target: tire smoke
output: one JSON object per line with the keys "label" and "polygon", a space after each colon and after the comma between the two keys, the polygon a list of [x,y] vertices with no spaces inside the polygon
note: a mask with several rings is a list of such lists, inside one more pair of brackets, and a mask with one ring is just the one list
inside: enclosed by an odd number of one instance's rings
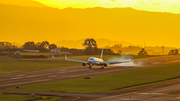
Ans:
{"label": "tire smoke", "polygon": [[131,61],[127,63],[114,64],[114,66],[141,66],[144,64],[141,62],[135,62],[131,59],[133,59],[133,55],[124,55],[120,56],[116,56],[111,58],[110,57],[108,61]]}

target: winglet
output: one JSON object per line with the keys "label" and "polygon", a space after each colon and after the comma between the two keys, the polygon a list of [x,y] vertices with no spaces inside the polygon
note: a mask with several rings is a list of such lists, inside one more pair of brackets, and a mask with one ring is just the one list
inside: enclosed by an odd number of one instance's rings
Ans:
{"label": "winglet", "polygon": [[102,48],[101,55],[100,59],[102,59],[103,55],[103,50]]}

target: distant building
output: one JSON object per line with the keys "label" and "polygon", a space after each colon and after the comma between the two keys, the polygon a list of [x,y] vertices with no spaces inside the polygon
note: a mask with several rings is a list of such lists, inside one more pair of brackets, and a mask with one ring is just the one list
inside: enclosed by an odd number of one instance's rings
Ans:
{"label": "distant building", "polygon": [[54,53],[67,54],[71,54],[73,53],[67,52],[63,52],[59,50],[61,49],[52,49],[51,48],[50,53]]}
{"label": "distant building", "polygon": [[28,52],[35,53],[39,53],[39,50],[23,50],[23,52]]}
{"label": "distant building", "polygon": [[60,53],[60,49],[52,49],[51,48],[50,53]]}

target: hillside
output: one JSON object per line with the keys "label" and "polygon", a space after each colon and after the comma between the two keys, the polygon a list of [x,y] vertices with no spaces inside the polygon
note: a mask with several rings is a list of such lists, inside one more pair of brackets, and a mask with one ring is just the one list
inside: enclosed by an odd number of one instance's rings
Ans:
{"label": "hillside", "polygon": [[[86,38],[82,38],[84,39],[80,39],[76,41],[74,40],[62,40],[55,43],[59,46],[62,46],[72,48],[84,48],[82,45],[84,42]],[[98,47],[103,48],[101,47],[108,46],[112,46],[116,44],[122,44],[124,46],[134,45],[136,44],[121,41],[114,41],[107,39],[102,38],[98,39],[95,39],[96,42]]]}
{"label": "hillside", "polygon": [[0,0],[1,5],[2,4],[13,5],[23,6],[34,7],[48,7],[38,2],[31,0]]}
{"label": "hillside", "polygon": [[[56,42],[59,40],[65,39],[69,40],[74,39],[76,40],[84,38],[92,37],[97,39],[102,38],[107,38],[111,40],[131,42],[130,43],[138,44],[146,42],[155,45],[157,45],[156,43],[160,43],[158,45],[172,45],[178,43],[180,30],[179,28],[180,24],[180,14],[176,14],[155,12],[140,11],[130,8],[116,8],[112,9],[104,8],[98,8],[76,9],[70,8],[64,9],[46,8],[26,7],[0,4],[0,26],[1,30],[0,31],[1,35],[0,40],[4,41],[9,40],[13,40],[21,42],[30,41],[32,40],[37,42],[38,41],[47,40],[51,42]],[[175,41],[167,41],[172,38]]]}

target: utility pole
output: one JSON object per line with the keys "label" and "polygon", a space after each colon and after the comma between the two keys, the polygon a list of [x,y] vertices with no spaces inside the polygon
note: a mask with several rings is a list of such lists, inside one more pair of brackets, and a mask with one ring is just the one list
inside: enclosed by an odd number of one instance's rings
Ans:
{"label": "utility pole", "polygon": [[146,44],[144,41],[144,49],[146,45]]}
{"label": "utility pole", "polygon": [[164,55],[164,46],[162,46],[162,55]]}

